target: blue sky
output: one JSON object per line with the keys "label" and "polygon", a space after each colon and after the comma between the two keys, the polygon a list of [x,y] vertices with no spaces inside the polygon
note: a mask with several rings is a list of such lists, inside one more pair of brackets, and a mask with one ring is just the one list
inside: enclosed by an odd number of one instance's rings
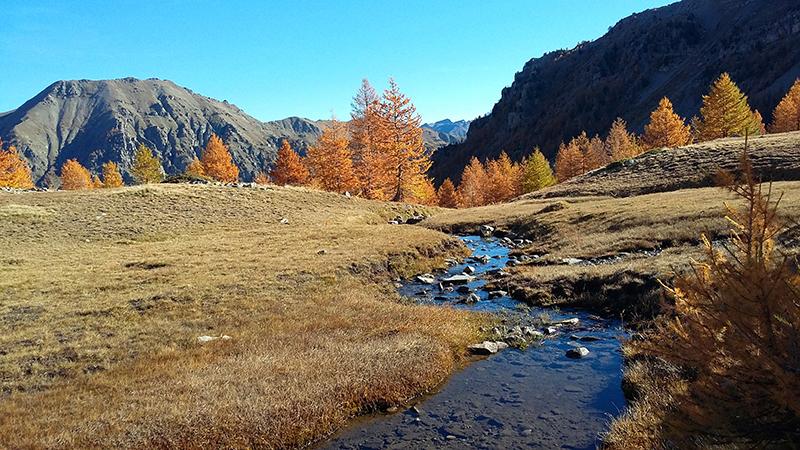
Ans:
{"label": "blue sky", "polygon": [[392,75],[405,93],[411,96],[425,121],[470,118],[487,113],[526,61],[543,53],[602,36],[610,26],[631,13],[667,4],[672,0],[517,0],[377,1],[133,0],[3,0],[0,27],[0,63],[4,69],[0,84],[0,111],[12,110],[58,79],[99,79],[127,77],[169,79],[200,94],[232,102],[261,121],[296,116],[315,118],[348,117],[350,99],[365,76],[381,90]]}

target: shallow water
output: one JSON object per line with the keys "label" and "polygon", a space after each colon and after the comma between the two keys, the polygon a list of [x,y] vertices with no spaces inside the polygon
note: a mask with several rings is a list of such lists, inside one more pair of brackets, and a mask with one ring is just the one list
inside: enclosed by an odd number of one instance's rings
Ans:
{"label": "shallow water", "polygon": [[[459,303],[464,294],[439,292],[438,287],[414,282],[404,283],[399,292],[423,303],[448,304],[455,307],[487,311],[502,311],[538,315],[546,312],[553,320],[578,317],[581,326],[560,333],[524,350],[509,349],[473,363],[454,375],[436,392],[417,403],[414,408],[392,414],[377,414],[366,418],[335,436],[322,447],[334,449],[503,448],[549,448],[584,449],[595,448],[610,419],[624,408],[625,402],[621,388],[622,360],[619,339],[626,334],[618,321],[601,319],[580,311],[519,308],[519,302],[507,297],[488,300],[488,293],[480,290],[484,283],[480,274],[505,267],[508,260],[508,249],[495,240],[471,236],[463,239],[476,255],[488,255],[493,258],[486,264],[472,262],[454,266],[438,278],[461,273],[467,265],[475,267],[477,279],[468,285],[481,296],[481,301],[471,305]],[[565,352],[579,343],[575,337],[590,336],[600,340],[578,344],[591,350],[589,355],[577,360],[566,357]]]}

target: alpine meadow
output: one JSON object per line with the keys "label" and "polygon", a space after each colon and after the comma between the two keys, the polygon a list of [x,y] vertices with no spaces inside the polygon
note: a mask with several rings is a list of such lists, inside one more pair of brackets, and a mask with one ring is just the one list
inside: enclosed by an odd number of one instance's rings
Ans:
{"label": "alpine meadow", "polygon": [[[795,0],[683,0],[539,2],[330,3],[182,0],[147,6],[124,0],[111,7],[98,2],[34,4],[13,0],[4,6],[0,58],[8,66],[0,94],[0,160],[0,448],[19,449],[301,449],[585,449],[796,448],[800,439],[800,4]],[[209,19],[234,26],[218,33],[199,33],[196,27]]]}

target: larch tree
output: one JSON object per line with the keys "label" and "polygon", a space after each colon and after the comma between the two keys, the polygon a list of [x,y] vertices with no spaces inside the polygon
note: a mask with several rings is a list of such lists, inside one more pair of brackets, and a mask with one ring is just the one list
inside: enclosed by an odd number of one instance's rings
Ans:
{"label": "larch tree", "polygon": [[270,176],[266,173],[262,171],[259,171],[254,178],[254,182],[257,184],[261,185],[265,185],[270,184],[271,180]]}
{"label": "larch tree", "polygon": [[777,133],[796,131],[800,131],[800,79],[797,79],[793,85],[776,107],[773,112],[773,121],[770,128],[770,132]]}
{"label": "larch tree", "polygon": [[649,122],[645,127],[645,132],[643,138],[645,145],[649,148],[671,148],[680,147],[691,143],[692,138],[691,129],[685,122],[686,121],[674,112],[672,103],[666,96],[660,100],[658,107],[651,113]]}
{"label": "larch tree", "polygon": [[635,135],[628,131],[626,122],[621,118],[617,118],[613,123],[606,138],[604,143],[606,150],[612,161],[618,161],[632,158],[642,153],[643,149],[639,144]]}
{"label": "larch tree", "polygon": [[596,135],[590,139],[588,143],[585,147],[581,146],[581,149],[584,154],[584,159],[586,166],[586,172],[605,166],[612,161],[606,150],[605,144],[599,136]]}
{"label": "larch tree", "polygon": [[66,190],[81,190],[92,189],[94,186],[90,172],[75,159],[69,159],[62,165],[60,174],[61,182],[61,189]]}
{"label": "larch tree", "polygon": [[134,156],[134,161],[131,173],[136,183],[141,184],[157,183],[163,181],[163,171],[161,163],[158,157],[154,154],[152,150],[143,144],[140,144]]}
{"label": "larch tree", "polygon": [[438,202],[439,206],[447,208],[457,208],[461,204],[461,200],[455,187],[450,178],[447,178],[438,189]]}
{"label": "larch tree", "polygon": [[2,140],[0,140],[0,187],[7,187],[21,189],[30,189],[34,187],[32,179],[31,171],[27,163],[19,154],[15,146],[10,146],[4,150]]}
{"label": "larch tree", "polygon": [[352,108],[350,126],[351,137],[350,146],[352,150],[354,169],[360,183],[360,195],[367,198],[385,200],[389,198],[387,190],[390,181],[388,172],[386,155],[382,151],[381,143],[385,140],[381,135],[382,130],[379,113],[380,100],[376,92],[367,79],[364,79],[351,104]]}
{"label": "larch tree", "polygon": [[506,152],[502,152],[498,159],[488,161],[486,165],[486,170],[489,186],[484,195],[484,200],[488,203],[498,203],[507,201],[517,196],[521,190],[520,186],[521,182],[521,171],[519,166],[512,162],[510,158]]}
{"label": "larch tree", "polygon": [[196,178],[206,178],[206,173],[203,164],[195,155],[191,162],[187,166],[184,173],[188,176]]}
{"label": "larch tree", "polygon": [[116,163],[112,161],[108,161],[102,165],[102,170],[103,180],[102,187],[107,188],[115,188],[124,186],[123,178]]}
{"label": "larch tree", "polygon": [[93,189],[99,189],[104,187],[103,183],[101,179],[98,175],[91,175],[92,190]]}
{"label": "larch tree", "polygon": [[408,188],[409,193],[406,201],[410,203],[414,203],[422,205],[434,205],[438,204],[438,196],[437,191],[431,179],[424,175],[420,175],[416,177],[416,179],[412,180],[409,189]]}
{"label": "larch tree", "polygon": [[522,193],[527,193],[535,191],[554,185],[557,181],[551,167],[549,162],[537,146],[529,157],[525,159],[521,165],[522,179],[521,183]]}
{"label": "larch tree", "polygon": [[308,149],[305,162],[310,174],[311,184],[325,190],[335,192],[354,192],[358,187],[358,181],[355,174],[348,137],[348,131],[346,125],[334,118],[331,125],[325,129],[316,144]]}
{"label": "larch tree", "polygon": [[760,124],[756,120],[746,97],[732,80],[728,73],[724,73],[712,83],[708,94],[703,96],[703,104],[700,110],[701,117],[697,124],[697,136],[699,140],[706,141],[721,138],[734,136],[755,135],[760,134]]}
{"label": "larch tree", "polygon": [[404,201],[411,193],[410,191],[420,177],[425,175],[432,164],[424,146],[422,136],[421,120],[409,98],[402,94],[394,80],[390,78],[389,86],[385,91],[377,109],[380,131],[380,141],[379,148],[385,161],[385,166],[389,180],[387,191],[393,201]]}
{"label": "larch tree", "polygon": [[585,167],[584,156],[574,139],[570,143],[566,144],[562,143],[560,146],[556,156],[555,169],[556,176],[559,182],[563,182],[582,174],[586,172]]}
{"label": "larch tree", "polygon": [[309,172],[301,158],[292,148],[288,141],[284,139],[277,155],[275,166],[270,174],[272,181],[278,185],[303,185],[308,182]]}
{"label": "larch tree", "polygon": [[203,165],[203,169],[208,177],[221,182],[232,183],[237,181],[239,176],[239,169],[234,163],[230,151],[220,138],[213,132],[204,150],[200,159]]}
{"label": "larch tree", "polygon": [[481,206],[486,204],[487,191],[488,187],[488,177],[483,164],[475,157],[473,157],[463,171],[460,184],[458,189],[458,193],[462,202],[462,206],[469,207]]}

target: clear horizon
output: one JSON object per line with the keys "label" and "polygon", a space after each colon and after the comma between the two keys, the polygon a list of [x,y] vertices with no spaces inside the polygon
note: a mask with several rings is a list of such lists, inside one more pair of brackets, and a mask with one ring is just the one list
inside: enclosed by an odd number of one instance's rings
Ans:
{"label": "clear horizon", "polygon": [[253,0],[234,0],[221,9],[208,0],[190,2],[167,0],[148,10],[141,2],[118,1],[110,11],[104,2],[96,0],[67,5],[52,1],[36,3],[11,0],[4,8],[5,23],[0,38],[0,59],[8,69],[0,86],[0,112],[15,109],[55,81],[64,79],[165,78],[205,96],[233,103],[262,122],[294,116],[316,119],[349,116],[351,98],[365,77],[380,91],[393,76],[403,91],[411,97],[425,121],[473,119],[489,112],[501,93],[527,61],[549,51],[572,47],[580,42],[601,37],[609,27],[633,13],[668,4],[673,0],[626,1],[568,0],[533,6],[522,0],[506,2],[487,12],[484,3],[447,1],[429,5],[418,0],[389,6],[365,1],[331,4],[323,2],[260,2]]}

